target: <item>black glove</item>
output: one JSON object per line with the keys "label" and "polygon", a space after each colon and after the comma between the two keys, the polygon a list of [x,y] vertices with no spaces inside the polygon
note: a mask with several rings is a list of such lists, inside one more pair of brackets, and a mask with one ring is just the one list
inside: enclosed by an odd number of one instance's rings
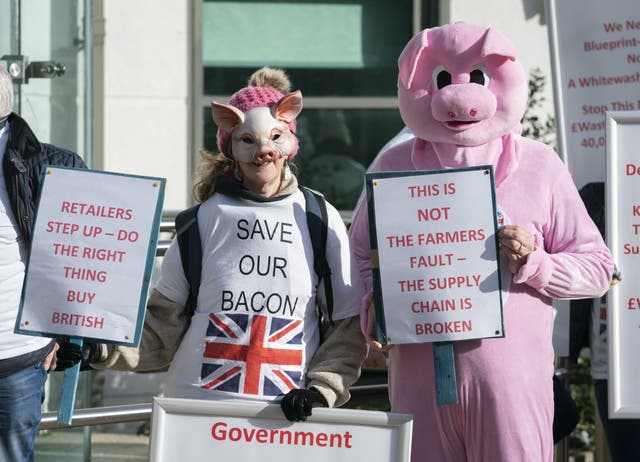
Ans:
{"label": "black glove", "polygon": [[61,371],[74,366],[79,362],[81,363],[80,370],[86,370],[91,369],[90,363],[98,361],[100,358],[100,345],[95,343],[83,343],[82,347],[74,343],[65,341],[61,342],[56,354],[56,371]]}
{"label": "black glove", "polygon": [[327,407],[328,404],[325,398],[314,388],[308,389],[293,389],[285,395],[281,401],[281,408],[286,418],[290,421],[306,421],[307,417],[312,415],[312,407]]}

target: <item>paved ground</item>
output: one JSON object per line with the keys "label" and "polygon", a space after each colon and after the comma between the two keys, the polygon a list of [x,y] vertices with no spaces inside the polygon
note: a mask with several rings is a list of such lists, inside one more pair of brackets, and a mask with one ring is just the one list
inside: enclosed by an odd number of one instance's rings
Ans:
{"label": "paved ground", "polygon": [[[139,462],[148,460],[149,438],[144,436],[121,434],[93,432],[91,436],[91,448],[88,460],[92,462]],[[53,431],[41,432],[36,440],[36,462],[85,462],[85,456],[83,444],[85,436],[83,431],[55,430]]]}

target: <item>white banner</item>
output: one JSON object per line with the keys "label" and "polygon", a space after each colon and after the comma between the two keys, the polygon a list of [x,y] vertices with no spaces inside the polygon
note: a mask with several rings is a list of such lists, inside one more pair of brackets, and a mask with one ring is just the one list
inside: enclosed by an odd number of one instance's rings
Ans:
{"label": "white banner", "polygon": [[548,12],[557,126],[559,150],[573,175],[578,188],[595,181],[605,181],[605,111],[640,110],[640,9],[638,0],[617,0],[610,2],[599,0],[548,0]]}
{"label": "white banner", "polygon": [[137,345],[141,332],[148,288],[153,267],[164,192],[164,179],[126,175],[82,169],[48,167],[41,178],[41,190],[24,288],[15,331],[24,334],[82,337],[126,345]]}
{"label": "white banner", "polygon": [[497,245],[497,221],[492,168],[487,166],[464,169],[454,169],[426,172],[387,172],[366,174],[366,180],[372,249],[377,250],[378,268],[374,268],[374,290],[377,314],[381,308],[384,313],[385,344],[414,343],[504,336]]}
{"label": "white banner", "polygon": [[611,112],[607,114],[607,161],[606,196],[606,218],[607,242],[613,257],[621,273],[622,280],[610,290],[608,295],[609,369],[609,417],[630,418],[640,418],[640,370],[637,357],[640,350],[640,287],[637,282],[640,272],[640,157],[637,150],[640,145],[640,110],[630,112]]}
{"label": "white banner", "polygon": [[412,425],[412,415],[354,410],[316,408],[306,422],[293,423],[286,420],[278,404],[264,404],[161,398],[154,398],[149,459],[154,462],[194,461],[207,459],[240,462],[268,461],[341,462],[365,461],[370,462],[408,462],[410,458]]}

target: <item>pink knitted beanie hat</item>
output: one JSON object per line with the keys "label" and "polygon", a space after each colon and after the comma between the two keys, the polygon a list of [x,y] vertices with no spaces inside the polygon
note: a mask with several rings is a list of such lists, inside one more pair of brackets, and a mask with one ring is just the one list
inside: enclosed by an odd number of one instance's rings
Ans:
{"label": "pink knitted beanie hat", "polygon": [[[287,92],[289,91],[290,83],[283,71],[266,68],[262,68],[254,73],[250,78],[248,86],[239,90],[232,95],[228,103],[243,112],[260,107],[272,107],[285,95],[275,87],[281,88]],[[218,127],[217,134],[217,144],[219,151],[227,157],[233,159],[231,149],[230,134]],[[289,123],[289,128],[295,136],[296,133],[296,121],[294,120]],[[297,152],[298,148],[296,145],[295,151],[289,155],[289,159],[293,158]],[[273,84],[273,86],[262,86],[266,84]],[[277,81],[273,82],[274,74]],[[265,73],[270,73],[266,78]]]}

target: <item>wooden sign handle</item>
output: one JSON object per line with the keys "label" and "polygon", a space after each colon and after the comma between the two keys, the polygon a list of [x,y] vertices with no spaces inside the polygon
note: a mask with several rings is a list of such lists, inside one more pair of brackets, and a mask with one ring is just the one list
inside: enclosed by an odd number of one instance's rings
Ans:
{"label": "wooden sign handle", "polygon": [[433,348],[435,375],[437,402],[439,405],[458,404],[457,387],[454,354],[452,342],[434,342]]}

